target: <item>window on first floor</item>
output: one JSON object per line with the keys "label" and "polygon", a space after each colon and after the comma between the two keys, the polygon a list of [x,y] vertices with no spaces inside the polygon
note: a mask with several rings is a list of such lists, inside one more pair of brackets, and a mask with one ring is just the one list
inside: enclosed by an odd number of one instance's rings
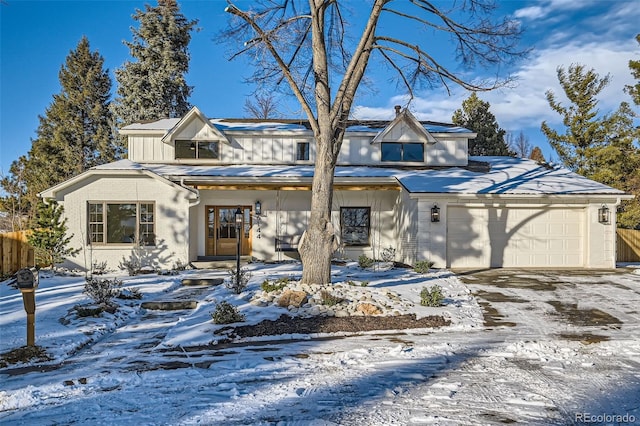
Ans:
{"label": "window on first floor", "polygon": [[360,246],[369,245],[370,229],[370,207],[342,207],[340,211],[340,221],[342,241],[346,246]]}
{"label": "window on first floor", "polygon": [[413,162],[424,162],[424,144],[420,143],[383,143],[381,145],[381,157],[382,161]]}
{"label": "window on first floor", "polygon": [[219,159],[219,143],[216,141],[199,141],[177,140],[175,142],[175,159]]}
{"label": "window on first floor", "polygon": [[89,243],[102,244],[132,244],[137,242],[141,245],[155,245],[155,205],[151,202],[89,202],[88,207],[88,227]]}
{"label": "window on first floor", "polygon": [[309,152],[310,146],[309,142],[298,142],[296,148],[296,160],[299,161],[308,161],[309,159]]}

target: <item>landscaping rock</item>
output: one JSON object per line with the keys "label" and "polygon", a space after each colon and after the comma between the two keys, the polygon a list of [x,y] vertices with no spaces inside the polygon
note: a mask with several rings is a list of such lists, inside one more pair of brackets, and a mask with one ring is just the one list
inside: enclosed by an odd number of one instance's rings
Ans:
{"label": "landscaping rock", "polygon": [[307,294],[303,291],[297,291],[286,289],[282,294],[278,300],[278,306],[283,307],[287,307],[292,306],[296,308],[300,307],[307,302]]}
{"label": "landscaping rock", "polygon": [[361,303],[357,305],[356,311],[368,316],[369,315],[380,315],[382,312],[379,307],[369,303]]}

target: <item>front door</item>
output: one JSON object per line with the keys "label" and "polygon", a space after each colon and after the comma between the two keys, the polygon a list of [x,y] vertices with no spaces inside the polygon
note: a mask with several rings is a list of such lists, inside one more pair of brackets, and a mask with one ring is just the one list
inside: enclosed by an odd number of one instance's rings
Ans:
{"label": "front door", "polygon": [[206,206],[206,256],[229,256],[236,255],[238,239],[237,239],[238,231],[240,236],[240,255],[249,255],[251,250],[250,243],[251,217],[250,212],[250,207],[244,206],[240,208],[243,212],[243,220],[239,230],[236,228],[235,219],[235,214],[238,207],[226,206]]}

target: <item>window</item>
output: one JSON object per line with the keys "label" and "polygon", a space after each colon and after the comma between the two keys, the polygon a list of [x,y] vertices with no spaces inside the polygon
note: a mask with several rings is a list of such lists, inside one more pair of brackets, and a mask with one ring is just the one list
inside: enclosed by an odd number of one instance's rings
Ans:
{"label": "window", "polygon": [[98,203],[89,203],[88,208],[89,243],[106,244],[132,244],[136,242],[146,246],[155,245],[155,222],[154,203],[145,202],[137,203],[111,203],[102,202]]}
{"label": "window", "polygon": [[370,207],[342,207],[340,212],[342,240],[345,245],[350,246],[358,246],[369,245],[370,221]]}
{"label": "window", "polygon": [[381,155],[382,161],[414,162],[424,162],[424,145],[421,143],[383,143],[381,144],[382,156]]}
{"label": "window", "polygon": [[304,161],[308,161],[309,159],[309,146],[310,146],[309,142],[299,142],[297,143],[296,156],[296,160]]}
{"label": "window", "polygon": [[219,159],[219,143],[212,141],[198,141],[176,140],[175,143],[175,159]]}

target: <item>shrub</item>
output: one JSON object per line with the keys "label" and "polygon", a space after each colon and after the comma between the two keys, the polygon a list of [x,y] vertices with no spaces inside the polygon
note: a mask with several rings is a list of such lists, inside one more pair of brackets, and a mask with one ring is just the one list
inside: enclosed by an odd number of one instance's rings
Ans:
{"label": "shrub", "polygon": [[424,287],[421,292],[420,295],[421,300],[420,303],[423,306],[433,307],[437,307],[441,306],[443,301],[444,297],[442,293],[442,288],[438,285],[434,285],[429,288]]}
{"label": "shrub", "polygon": [[322,290],[320,294],[322,304],[328,306],[333,306],[338,304],[344,301],[344,299],[334,295],[328,291],[324,290]]}
{"label": "shrub", "polygon": [[94,260],[93,264],[92,265],[92,274],[95,275],[102,275],[106,273],[107,267],[107,263],[106,261],[100,262]]}
{"label": "shrub", "polygon": [[225,283],[226,287],[232,291],[236,294],[241,294],[247,286],[251,276],[251,273],[246,269],[240,269],[239,274],[239,278],[235,269],[228,269],[229,276],[229,280]]}
{"label": "shrub", "polygon": [[382,250],[381,254],[381,258],[383,262],[391,262],[395,261],[396,249],[390,246],[389,247]]}
{"label": "shrub", "polygon": [[364,269],[369,268],[374,265],[375,261],[364,254],[363,254],[359,256],[358,261],[360,268]]}
{"label": "shrub", "polygon": [[75,309],[78,317],[99,317],[102,312],[103,312],[103,308],[101,307],[94,307],[76,306]]}
{"label": "shrub", "polygon": [[185,271],[188,265],[188,263],[184,263],[181,259],[178,259],[178,260],[174,262],[172,270],[175,271]]}
{"label": "shrub", "polygon": [[433,266],[435,262],[426,260],[422,260],[416,262],[413,268],[415,272],[422,274],[426,273],[430,272],[429,271]]}
{"label": "shrub", "polygon": [[216,305],[215,310],[211,315],[214,323],[217,324],[227,324],[237,322],[241,322],[245,320],[245,316],[238,311],[237,307],[236,307],[225,301],[223,301]]}
{"label": "shrub", "polygon": [[367,287],[369,285],[369,281],[362,281],[360,284],[361,287]]}
{"label": "shrub", "polygon": [[116,279],[100,279],[91,277],[93,278],[87,278],[85,284],[83,292],[89,296],[97,305],[110,305],[112,299],[120,294],[121,288],[123,281]]}
{"label": "shrub", "polygon": [[140,272],[142,267],[139,258],[135,256],[131,256],[129,259],[123,258],[119,265],[120,269],[126,269],[129,276],[137,276]]}
{"label": "shrub", "polygon": [[261,285],[261,289],[265,292],[269,293],[270,292],[279,291],[283,289],[287,285],[289,281],[289,277],[282,277],[273,283],[272,283],[268,280],[264,280],[262,284]]}

